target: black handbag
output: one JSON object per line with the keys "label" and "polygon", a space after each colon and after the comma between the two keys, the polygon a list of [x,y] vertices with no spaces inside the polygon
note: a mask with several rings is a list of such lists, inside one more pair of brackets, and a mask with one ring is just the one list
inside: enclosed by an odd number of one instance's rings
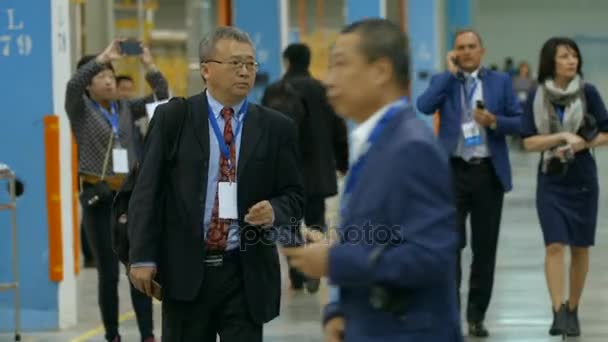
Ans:
{"label": "black handbag", "polygon": [[102,204],[106,204],[111,202],[113,198],[113,193],[105,179],[110,154],[113,144],[114,134],[111,133],[102,169],[101,180],[94,184],[83,186],[79,197],[82,205],[91,208],[96,207]]}

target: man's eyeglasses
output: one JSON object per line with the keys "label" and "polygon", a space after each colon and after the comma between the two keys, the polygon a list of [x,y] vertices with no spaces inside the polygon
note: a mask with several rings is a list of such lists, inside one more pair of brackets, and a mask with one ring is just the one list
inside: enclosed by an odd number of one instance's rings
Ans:
{"label": "man's eyeglasses", "polygon": [[226,65],[235,70],[238,70],[244,67],[249,71],[254,71],[258,69],[259,65],[259,63],[255,62],[248,62],[236,60],[223,61],[215,60],[209,59],[202,63],[213,63],[222,64]]}

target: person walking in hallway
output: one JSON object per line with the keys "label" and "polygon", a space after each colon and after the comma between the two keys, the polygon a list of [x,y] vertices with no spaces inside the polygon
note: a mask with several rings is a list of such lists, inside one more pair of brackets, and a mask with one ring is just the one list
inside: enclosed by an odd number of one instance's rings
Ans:
{"label": "person walking in hallway", "polygon": [[[545,244],[545,273],[552,304],[553,321],[549,331],[550,335],[580,336],[581,331],[578,315],[578,310],[589,266],[589,248],[594,245],[597,221],[599,192],[596,162],[590,149],[608,143],[608,112],[596,87],[584,81],[582,71],[583,58],[577,44],[569,38],[555,37],[548,40],[541,48],[538,81],[539,86],[531,92],[525,107],[522,131],[525,150],[533,152],[542,152],[538,170],[536,205]],[[569,293],[564,304],[565,251],[570,246],[571,262],[569,276]]]}
{"label": "person walking in hallway", "polygon": [[[292,226],[301,221],[303,209],[303,188],[299,174],[296,126],[292,120],[279,112],[248,102],[247,97],[253,85],[258,67],[252,42],[247,34],[233,27],[219,27],[203,39],[199,46],[200,71],[207,87],[203,92],[187,99],[174,100],[157,108],[148,131],[140,173],[129,203],[130,278],[138,289],[150,295],[158,289],[155,279],[162,288],[162,342],[215,342],[218,334],[222,342],[262,342],[264,325],[279,314],[281,287],[280,269],[277,249],[272,236],[279,227]],[[172,134],[176,139],[169,139],[169,121],[175,116],[181,116],[181,134]]]}
{"label": "person walking in hallway", "polygon": [[[447,60],[448,70],[432,77],[428,88],[417,100],[418,110],[432,116],[438,109],[440,113],[439,138],[450,158],[455,189],[462,249],[466,248],[467,240],[466,222],[470,216],[472,258],[466,314],[470,336],[479,337],[489,336],[484,320],[490,303],[493,287],[496,256],[504,194],[512,189],[509,155],[505,135],[520,133],[521,109],[514,92],[510,75],[487,69],[480,64],[485,53],[480,35],[475,31],[466,29],[456,32],[453,51],[448,52]],[[462,272],[459,260],[457,276],[460,285]]]}
{"label": "person walking in hallway", "polygon": [[301,247],[283,249],[283,253],[292,259],[292,265],[311,277],[327,276],[333,287],[323,318],[326,341],[367,342],[462,342],[462,336],[456,301],[456,264],[458,245],[455,210],[448,158],[429,127],[417,117],[407,97],[410,81],[410,54],[407,38],[399,26],[385,19],[367,19],[352,24],[343,29],[332,49],[326,83],[330,102],[338,113],[358,124],[352,133],[353,155],[341,201],[341,222],[338,232],[341,240],[331,246],[325,240]]}
{"label": "person walking in hallway", "polygon": [[[348,168],[348,141],[346,124],[343,119],[336,115],[327,99],[326,90],[322,83],[312,77],[309,70],[311,55],[310,49],[304,44],[296,43],[288,46],[284,51],[283,56],[287,71],[281,80],[270,85],[266,90],[262,100],[262,104],[277,110],[291,117],[298,126],[300,157],[299,168],[302,172],[305,195],[304,222],[308,228],[322,232],[327,232],[325,202],[326,198],[336,195],[338,190],[336,170],[345,175]],[[294,269],[290,267],[289,272],[292,288],[301,289],[305,284],[308,291],[312,293],[316,292],[319,286],[319,279],[307,279]]]}
{"label": "person walking in hallway", "polygon": [[[85,56],[79,61],[76,72],[67,84],[65,105],[72,131],[78,144],[79,175],[82,183],[80,199],[83,210],[83,225],[95,260],[99,279],[98,298],[107,341],[120,342],[119,327],[119,300],[118,296],[119,260],[112,249],[111,232],[111,211],[112,197],[119,189],[127,172],[137,161],[134,139],[133,122],[146,115],[145,104],[151,97],[128,100],[120,99],[117,91],[115,73],[111,63],[123,57],[120,47],[120,40],[116,39],[98,56]],[[131,298],[136,315],[142,341],[155,341],[153,333],[152,303],[150,299],[131,286]],[[154,64],[150,53],[147,47],[143,47],[143,52],[140,58],[147,72],[145,77],[159,99],[168,97],[168,83]]]}

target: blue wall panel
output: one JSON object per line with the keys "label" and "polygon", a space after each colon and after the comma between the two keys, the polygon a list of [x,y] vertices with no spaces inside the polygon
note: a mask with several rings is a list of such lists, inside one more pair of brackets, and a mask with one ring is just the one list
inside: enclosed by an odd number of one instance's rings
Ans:
{"label": "blue wall panel", "polygon": [[471,0],[446,0],[446,30],[445,34],[446,38],[445,42],[446,44],[446,51],[450,51],[453,46],[455,32],[459,29],[471,27],[472,25],[472,9]]}
{"label": "blue wall panel", "polygon": [[[26,184],[26,192],[18,203],[18,226],[19,266],[21,282],[22,326],[27,330],[39,330],[56,328],[58,323],[57,285],[49,280],[48,267],[48,245],[43,132],[43,115],[53,114],[51,43],[51,12],[49,0],[5,0],[0,3],[0,91],[2,102],[0,109],[0,163],[7,163]],[[12,281],[10,221],[8,212],[0,212],[0,282]],[[13,329],[13,292],[0,292],[0,330],[9,331]],[[7,200],[4,182],[0,186],[0,200]]]}
{"label": "blue wall panel", "polygon": [[[410,0],[408,3],[408,33],[410,40],[410,46],[412,57],[412,98],[414,105],[416,100],[424,91],[428,87],[431,76],[438,71],[437,66],[438,55],[437,42],[438,37],[437,32],[437,0]],[[431,125],[433,117],[420,114],[419,117]]]}
{"label": "blue wall panel", "polygon": [[346,3],[347,19],[347,23],[351,23],[358,20],[366,18],[372,18],[381,16],[380,9],[380,4],[379,0],[347,0]]}
{"label": "blue wall panel", "polygon": [[[234,25],[240,29],[246,31],[250,36],[256,48],[257,59],[260,64],[259,74],[266,73],[270,82],[280,79],[281,73],[281,36],[279,0],[236,0],[233,2],[234,10]],[[266,85],[260,84],[254,88],[249,99],[254,102],[258,102]]]}

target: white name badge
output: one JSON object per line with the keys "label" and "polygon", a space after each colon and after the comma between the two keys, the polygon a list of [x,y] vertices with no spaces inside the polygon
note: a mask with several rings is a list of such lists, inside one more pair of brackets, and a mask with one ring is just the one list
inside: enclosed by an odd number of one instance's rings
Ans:
{"label": "white name badge", "polygon": [[238,219],[237,200],[237,184],[234,182],[219,182],[218,196],[219,204],[219,218],[224,219]]}
{"label": "white name badge", "polygon": [[480,129],[476,122],[472,121],[472,122],[463,123],[462,127],[464,138],[464,146],[469,147],[480,145],[481,143]]}
{"label": "white name badge", "polygon": [[127,150],[122,148],[114,148],[112,151],[113,169],[114,173],[124,174],[129,172],[128,157]]}
{"label": "white name badge", "polygon": [[518,98],[520,101],[521,102],[525,102],[527,100],[527,96],[528,96],[527,92],[523,91],[520,91],[518,94]]}
{"label": "white name badge", "polygon": [[164,100],[158,101],[155,102],[149,103],[146,104],[146,109],[147,115],[149,120],[152,120],[152,118],[157,107],[162,104],[166,103],[170,100],[168,99]]}

